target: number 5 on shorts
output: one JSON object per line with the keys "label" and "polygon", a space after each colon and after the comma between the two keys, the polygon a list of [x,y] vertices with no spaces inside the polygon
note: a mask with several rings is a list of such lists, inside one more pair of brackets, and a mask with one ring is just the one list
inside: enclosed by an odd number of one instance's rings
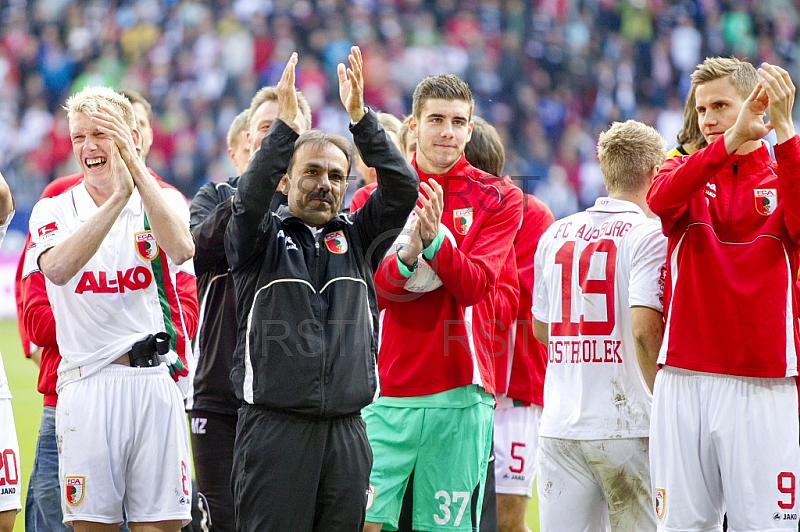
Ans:
{"label": "number 5 on shorts", "polygon": [[469,492],[463,491],[454,491],[451,498],[449,492],[440,490],[435,493],[435,498],[440,501],[439,508],[443,514],[443,518],[436,514],[433,515],[435,522],[439,525],[445,525],[449,523],[451,516],[450,506],[451,502],[456,505],[461,499],[461,505],[453,525],[455,527],[459,526],[468,503],[469,499]]}

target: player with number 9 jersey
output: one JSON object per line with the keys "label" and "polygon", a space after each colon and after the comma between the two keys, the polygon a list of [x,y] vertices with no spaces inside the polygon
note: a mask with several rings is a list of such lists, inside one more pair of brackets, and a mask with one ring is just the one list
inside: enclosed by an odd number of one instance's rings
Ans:
{"label": "player with number 9 jersey", "polygon": [[[644,203],[645,193],[665,155],[665,143],[654,129],[638,122],[617,123],[600,136],[598,151],[609,197],[600,197],[590,209],[555,222],[541,237],[534,261],[534,290],[533,301],[534,333],[548,348],[548,364],[544,386],[544,405],[539,435],[538,484],[542,530],[557,527],[565,515],[572,515],[573,523],[597,530],[610,515],[612,530],[655,530],[655,520],[651,505],[648,448],[652,377],[662,328],[663,288],[661,277],[666,255],[666,239]],[[620,491],[613,486],[622,479],[633,489]],[[639,328],[640,319],[649,324]],[[649,350],[638,347],[647,343]]]}

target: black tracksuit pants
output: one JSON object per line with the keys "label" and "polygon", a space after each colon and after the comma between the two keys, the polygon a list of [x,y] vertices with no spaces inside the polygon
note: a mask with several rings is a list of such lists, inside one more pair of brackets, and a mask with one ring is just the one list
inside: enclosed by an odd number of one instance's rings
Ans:
{"label": "black tracksuit pants", "polygon": [[372,452],[367,439],[365,425],[359,413],[330,419],[305,417],[268,410],[251,405],[244,405],[239,411],[231,484],[236,511],[236,527],[238,531],[269,532],[314,532],[318,531],[361,532],[364,521],[370,470],[372,465]]}

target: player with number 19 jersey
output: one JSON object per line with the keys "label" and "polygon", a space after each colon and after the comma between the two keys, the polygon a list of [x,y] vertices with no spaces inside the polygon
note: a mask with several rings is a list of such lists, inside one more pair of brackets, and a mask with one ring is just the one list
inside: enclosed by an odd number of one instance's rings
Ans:
{"label": "player with number 19 jersey", "polygon": [[542,437],[581,440],[624,438],[644,438],[648,436],[652,396],[640,371],[631,331],[630,307],[641,306],[663,312],[663,271],[667,244],[657,220],[648,218],[639,206],[627,201],[602,197],[591,208],[556,222],[542,235],[535,257],[533,313],[536,320],[549,324],[548,364],[544,387],[544,407],[540,431]]}

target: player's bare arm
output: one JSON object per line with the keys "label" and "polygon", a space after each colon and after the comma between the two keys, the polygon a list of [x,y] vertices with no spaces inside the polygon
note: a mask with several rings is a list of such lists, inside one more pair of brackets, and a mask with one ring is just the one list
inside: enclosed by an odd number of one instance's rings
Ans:
{"label": "player's bare arm", "polygon": [[533,321],[533,330],[535,338],[539,341],[542,345],[547,346],[549,345],[549,324],[538,320],[534,318]]}
{"label": "player's bare arm", "polygon": [[796,89],[787,71],[780,67],[764,62],[758,70],[762,85],[769,99],[770,121],[768,126],[775,130],[777,140],[779,144],[793,137],[795,133],[791,114],[795,96]]}
{"label": "player's bare arm", "polygon": [[161,187],[147,169],[136,149],[139,134],[138,130],[132,129],[124,122],[120,113],[108,106],[102,106],[100,112],[92,114],[92,120],[99,128],[113,139],[139,193],[152,230],[158,244],[175,264],[181,264],[194,256],[194,244],[186,222],[175,209],[170,206]]}
{"label": "player's bare arm", "polygon": [[635,306],[630,308],[631,324],[631,330],[638,362],[641,371],[648,388],[652,393],[657,369],[657,360],[663,336],[664,326],[662,313],[649,307]]}
{"label": "player's bare arm", "polygon": [[5,223],[13,207],[13,198],[9,187],[1,172],[0,175],[0,224]]}
{"label": "player's bare arm", "polygon": [[100,205],[97,211],[72,234],[62,242],[42,253],[38,260],[39,270],[52,282],[58,286],[64,286],[94,256],[133,192],[133,180],[115,145],[112,157],[113,175],[112,179],[113,191],[109,198]]}

